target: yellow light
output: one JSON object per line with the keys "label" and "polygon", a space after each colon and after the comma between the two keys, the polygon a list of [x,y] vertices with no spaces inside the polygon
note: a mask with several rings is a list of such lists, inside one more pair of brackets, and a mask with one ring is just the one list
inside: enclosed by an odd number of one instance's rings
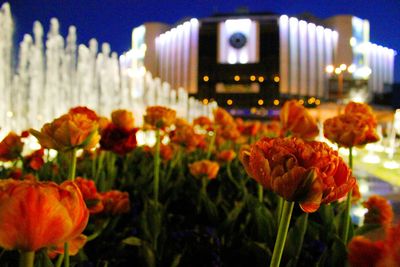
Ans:
{"label": "yellow light", "polygon": [[203,102],[204,105],[207,105],[209,102],[210,101],[206,98],[204,98],[202,102]]}
{"label": "yellow light", "polygon": [[255,81],[256,80],[256,76],[255,75],[251,75],[250,78],[251,81]]}
{"label": "yellow light", "polygon": [[354,73],[356,69],[356,66],[353,64],[351,64],[347,69],[349,73]]}
{"label": "yellow light", "polygon": [[346,70],[347,66],[346,64],[342,64],[339,66],[342,71]]}
{"label": "yellow light", "polygon": [[274,76],[274,79],[273,77],[274,82],[278,83],[280,80],[279,76]]}
{"label": "yellow light", "polygon": [[253,114],[257,113],[257,108],[253,107],[250,109],[251,114]]}
{"label": "yellow light", "polygon": [[261,75],[258,79],[258,80],[260,83],[264,81],[264,77],[262,76]]}
{"label": "yellow light", "polygon": [[316,99],[315,102],[316,105],[320,105],[320,103],[321,103],[319,99]]}
{"label": "yellow light", "polygon": [[280,101],[277,99],[276,98],[273,102],[274,105],[277,106],[279,105]]}
{"label": "yellow light", "polygon": [[307,102],[309,103],[307,104],[311,104],[315,103],[315,99],[316,101],[315,97],[310,97],[312,98],[309,98]]}
{"label": "yellow light", "polygon": [[339,68],[336,68],[335,70],[335,74],[339,74],[343,71]]}
{"label": "yellow light", "polygon": [[334,71],[334,66],[333,65],[330,65],[326,66],[326,72],[329,73],[333,73]]}
{"label": "yellow light", "polygon": [[264,103],[265,102],[261,99],[258,100],[258,105],[262,106]]}
{"label": "yellow light", "polygon": [[205,75],[204,77],[203,75],[203,80],[204,82],[208,82],[209,80],[209,76]]}
{"label": "yellow light", "polygon": [[300,105],[303,105],[304,104],[304,100],[302,99],[300,99],[299,102]]}
{"label": "yellow light", "polygon": [[349,43],[350,43],[350,47],[351,45],[352,47],[356,45],[357,43],[356,39],[354,38],[356,37],[351,37]]}
{"label": "yellow light", "polygon": [[227,105],[229,105],[229,106],[233,104],[233,100],[232,99],[228,99],[227,101]]}
{"label": "yellow light", "polygon": [[235,75],[234,78],[235,81],[240,81],[240,76],[239,75]]}

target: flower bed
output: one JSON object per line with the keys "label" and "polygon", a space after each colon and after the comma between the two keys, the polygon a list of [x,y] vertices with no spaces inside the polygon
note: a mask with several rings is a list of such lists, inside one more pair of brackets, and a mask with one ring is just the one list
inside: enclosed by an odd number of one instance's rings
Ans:
{"label": "flower bed", "polygon": [[[111,115],[111,120],[101,117],[85,107],[73,108],[66,114],[43,126],[40,131],[31,129],[30,133],[38,139],[42,148],[27,155],[22,153],[29,134],[10,133],[0,144],[0,160],[7,163],[1,168],[0,195],[0,265],[41,266],[147,266],[267,266],[345,266],[348,261],[351,266],[395,266],[400,264],[398,255],[400,226],[393,226],[391,207],[385,199],[376,197],[366,202],[367,213],[364,226],[359,227],[350,222],[349,207],[360,199],[356,180],[351,171],[351,152],[349,167],[337,152],[324,143],[312,140],[319,134],[315,119],[297,101],[288,101],[282,108],[279,121],[267,122],[236,120],[221,108],[214,111],[214,120],[202,116],[191,123],[176,117],[175,111],[162,107],[149,107],[144,118],[145,124],[141,130],[155,132],[155,141],[152,145],[137,146],[133,114],[126,110],[116,110]],[[343,114],[329,120],[324,124],[325,136],[350,150],[354,147],[378,140],[375,130],[376,122],[369,106],[350,102]],[[361,235],[380,228],[386,242],[372,241]],[[53,149],[57,151],[55,158],[51,156]]]}

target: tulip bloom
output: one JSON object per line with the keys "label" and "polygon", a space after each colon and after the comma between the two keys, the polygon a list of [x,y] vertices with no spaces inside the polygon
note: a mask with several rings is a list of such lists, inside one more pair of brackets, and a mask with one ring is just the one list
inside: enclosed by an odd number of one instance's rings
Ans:
{"label": "tulip bloom", "polygon": [[121,110],[117,110],[113,111],[111,115],[112,119],[112,123],[116,125],[119,128],[121,128],[127,131],[134,129],[134,120],[132,112],[126,110],[120,109]]}
{"label": "tulip bloom", "polygon": [[231,162],[236,156],[236,154],[234,150],[223,150],[217,155],[217,159],[220,161],[225,162]]}
{"label": "tulip bloom", "polygon": [[197,125],[205,129],[210,130],[212,129],[212,123],[210,119],[208,117],[204,116],[201,116],[193,120],[193,125],[195,126]]}
{"label": "tulip bloom", "polygon": [[352,114],[344,114],[328,119],[324,123],[324,133],[325,137],[331,141],[336,143],[340,146],[348,148],[355,146],[362,146],[366,144],[378,141],[379,137],[375,130],[375,125],[373,119],[365,114],[359,113]]}
{"label": "tulip bloom", "polygon": [[12,161],[18,159],[18,158],[21,153],[23,149],[24,144],[21,140],[21,137],[16,134],[17,133],[11,132],[0,142],[0,161]]}
{"label": "tulip bloom", "polygon": [[89,210],[90,214],[95,214],[100,212],[103,211],[104,207],[102,201],[102,199],[101,194],[97,192],[97,191],[96,185],[93,180],[86,179],[81,177],[77,177],[75,181],[81,192],[84,200]]}
{"label": "tulip bloom", "polygon": [[82,197],[80,190],[74,182],[66,181],[60,185],[50,182],[42,182],[16,181],[11,179],[0,181],[0,246],[8,250],[18,249],[22,251],[36,251],[42,248],[56,246],[59,244],[67,242],[79,236],[85,228],[88,221],[89,212]]}
{"label": "tulip bloom", "polygon": [[376,224],[380,224],[385,227],[390,226],[393,220],[393,212],[392,207],[386,198],[377,195],[373,195],[365,202],[363,204],[364,207],[368,209],[368,212],[365,214],[364,219],[364,223]]}
{"label": "tulip bloom", "polygon": [[377,125],[376,120],[371,108],[365,104],[350,102],[345,108],[345,113],[326,120],[324,123],[324,133],[325,137],[343,147],[349,148],[355,146],[362,146],[366,144],[378,141],[379,139],[375,129]]}
{"label": "tulip bloom", "polygon": [[29,130],[38,140],[42,147],[53,149],[60,151],[64,151],[76,148],[84,148],[89,149],[96,146],[100,138],[97,130],[98,128],[98,118],[95,112],[85,107],[78,107],[72,109],[66,114],[56,119],[50,123],[46,123],[42,128],[40,132],[33,129]]}
{"label": "tulip bloom", "polygon": [[355,178],[351,176],[351,171],[341,158],[339,157],[337,152],[328,147],[325,143],[317,142],[307,142],[297,138],[264,138],[252,145],[243,147],[240,152],[239,157],[248,174],[265,188],[275,192],[286,200],[298,202],[303,211],[310,213],[316,211],[319,207],[321,203],[329,203],[338,199],[346,195],[353,187],[355,183]]}
{"label": "tulip bloom", "polygon": [[136,134],[137,130],[136,128],[129,130],[124,129],[126,128],[120,128],[116,125],[111,122],[108,126],[101,131],[101,136],[100,145],[102,149],[112,151],[120,155],[124,155],[130,152],[137,147],[137,143]]}
{"label": "tulip bloom", "polygon": [[226,126],[231,124],[235,124],[235,122],[233,118],[225,109],[221,108],[218,108],[213,111],[214,119],[215,123],[220,126]]}
{"label": "tulip bloom", "polygon": [[355,236],[351,241],[348,246],[348,259],[350,266],[354,267],[377,266],[377,264],[382,258],[384,251],[384,243],[381,241],[374,242],[362,236]]}
{"label": "tulip bloom", "polygon": [[176,129],[170,132],[169,135],[171,142],[179,145],[185,147],[186,150],[190,152],[196,149],[202,145],[205,142],[204,137],[205,136],[195,133],[194,129],[191,125],[186,123],[182,123],[182,121],[178,120],[176,121],[181,123],[179,123],[175,124],[176,128]]}
{"label": "tulip bloom", "polygon": [[219,170],[219,166],[218,163],[208,160],[200,160],[202,161],[197,161],[189,165],[189,170],[192,175],[196,177],[201,178],[205,177],[211,180],[216,178]]}
{"label": "tulip bloom", "polygon": [[157,106],[146,107],[146,114],[144,118],[145,123],[149,125],[160,129],[163,128],[171,126],[175,121],[176,117],[176,111],[168,108],[167,107]]}
{"label": "tulip bloom", "polygon": [[290,135],[301,138],[306,139],[312,139],[316,137],[319,132],[318,127],[316,121],[307,110],[305,107],[295,100],[291,100],[285,102],[285,103],[280,111],[280,119],[282,126],[282,131],[285,136]]}
{"label": "tulip bloom", "polygon": [[116,190],[111,190],[113,191],[109,191],[102,194],[102,200],[104,207],[104,208],[103,212],[106,213],[114,215],[126,213],[130,211],[130,204],[129,195],[127,192],[123,192]]}

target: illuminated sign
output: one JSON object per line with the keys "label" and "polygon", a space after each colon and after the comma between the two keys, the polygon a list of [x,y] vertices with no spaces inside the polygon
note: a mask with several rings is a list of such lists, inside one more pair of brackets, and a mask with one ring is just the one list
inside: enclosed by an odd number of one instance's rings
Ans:
{"label": "illuminated sign", "polygon": [[238,64],[257,63],[259,60],[259,26],[257,22],[249,19],[230,19],[219,23],[218,28],[218,52],[217,59],[218,63],[227,64]]}

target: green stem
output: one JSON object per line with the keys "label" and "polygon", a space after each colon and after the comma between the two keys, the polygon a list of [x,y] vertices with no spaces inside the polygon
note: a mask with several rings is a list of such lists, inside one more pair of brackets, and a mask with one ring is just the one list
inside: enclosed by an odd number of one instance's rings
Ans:
{"label": "green stem", "polygon": [[242,184],[239,184],[233,176],[232,174],[231,167],[231,162],[228,162],[227,165],[227,174],[230,181],[232,182],[239,192],[241,192],[244,196],[245,194],[245,193],[241,185]]}
{"label": "green stem", "polygon": [[69,180],[73,181],[75,180],[76,168],[77,159],[76,154],[77,149],[75,148],[73,148],[71,152],[71,161],[69,167]]}
{"label": "green stem", "polygon": [[278,195],[277,194],[278,199],[277,208],[277,220],[278,224],[279,224],[282,212],[283,207],[283,203],[284,201],[282,197]]}
{"label": "green stem", "polygon": [[101,228],[96,231],[89,236],[88,235],[87,240],[86,242],[92,241],[93,240],[99,236],[106,228],[109,225],[111,218],[107,218],[105,222],[102,224]]}
{"label": "green stem", "polygon": [[210,159],[213,148],[214,150],[214,145],[216,137],[216,131],[214,126],[214,131],[212,132],[213,134],[211,137],[210,143],[209,144],[207,153],[206,158],[206,159]]}
{"label": "green stem", "polygon": [[61,267],[64,257],[64,254],[60,254],[57,259],[55,266],[56,267]]}
{"label": "green stem", "polygon": [[156,131],[156,142],[155,147],[154,166],[154,180],[153,184],[154,188],[154,199],[157,203],[158,202],[159,192],[159,181],[160,161],[160,129],[157,128]]}
{"label": "green stem", "polygon": [[353,169],[353,148],[351,147],[349,147],[349,165],[350,169]]}
{"label": "green stem", "polygon": [[33,267],[34,265],[35,252],[33,251],[27,251],[29,252],[24,251],[20,253],[19,263],[19,267]]}
{"label": "green stem", "polygon": [[64,244],[64,267],[69,267],[70,265],[69,250],[69,243],[67,242],[65,243]]}
{"label": "green stem", "polygon": [[201,190],[201,191],[205,196],[207,195],[207,191],[208,179],[207,177],[205,177],[201,178],[202,185]]}
{"label": "green stem", "polygon": [[103,166],[105,154],[103,151],[100,151],[98,156],[96,156],[97,166],[96,174],[95,175],[94,180],[97,185],[98,180],[100,176],[101,171],[103,170]]}
{"label": "green stem", "polygon": [[278,267],[280,264],[281,259],[283,252],[287,234],[289,227],[291,217],[294,205],[294,202],[292,202],[284,201],[284,203],[281,217],[279,225],[278,234],[276,240],[272,257],[270,265],[270,267]]}
{"label": "green stem", "polygon": [[258,184],[258,199],[260,203],[263,203],[263,188],[261,184]]}
{"label": "green stem", "polygon": [[[349,230],[351,223],[351,218],[350,214],[351,206],[352,190],[350,190],[347,195],[346,202],[346,207],[343,225],[344,225],[342,236],[342,241],[345,243],[343,244],[347,244],[348,240]],[[349,147],[349,166],[351,170],[353,166],[353,154],[352,147]]]}

